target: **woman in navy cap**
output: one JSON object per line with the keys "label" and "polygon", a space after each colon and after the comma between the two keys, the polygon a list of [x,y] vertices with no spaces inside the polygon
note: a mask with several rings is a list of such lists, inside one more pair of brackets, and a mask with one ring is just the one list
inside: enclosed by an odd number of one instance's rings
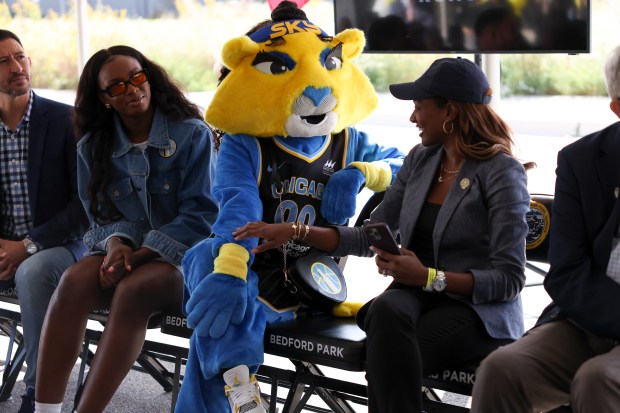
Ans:
{"label": "woman in navy cap", "polygon": [[[400,234],[401,255],[393,255],[372,246],[360,228],[343,227],[311,228],[305,241],[336,256],[376,254],[375,260],[380,274],[393,277],[394,281],[384,292],[363,306],[357,316],[358,323],[367,333],[367,371],[370,413],[420,412],[422,408],[421,383],[423,375],[483,357],[497,347],[521,336],[524,330],[520,294],[525,282],[525,239],[528,229],[525,218],[529,205],[525,168],[513,155],[510,127],[490,108],[491,91],[484,73],[471,61],[459,58],[446,58],[435,61],[423,75],[414,82],[391,85],[389,90],[396,98],[413,101],[414,109],[410,119],[419,129],[422,142],[411,150],[391,187],[387,189],[383,202],[371,213],[370,222],[385,222],[396,233]],[[274,248],[289,236],[290,228],[284,224],[251,223],[235,232],[238,237],[258,236],[266,240],[256,250]]]}

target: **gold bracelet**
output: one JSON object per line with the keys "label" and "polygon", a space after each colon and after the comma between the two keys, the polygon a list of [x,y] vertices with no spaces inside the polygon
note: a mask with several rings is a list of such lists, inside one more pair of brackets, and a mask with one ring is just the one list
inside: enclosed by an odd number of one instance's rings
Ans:
{"label": "gold bracelet", "polygon": [[297,223],[295,222],[292,223],[293,234],[291,238],[293,240],[297,240]]}
{"label": "gold bracelet", "polygon": [[[300,223],[300,227],[302,224],[304,227],[304,232],[303,237],[302,237],[298,240],[303,241],[306,239],[306,238],[309,232],[309,226],[306,224]],[[301,233],[301,230],[300,231]]]}
{"label": "gold bracelet", "polygon": [[298,220],[297,223],[297,240],[299,240],[301,239],[302,223],[301,224]]}

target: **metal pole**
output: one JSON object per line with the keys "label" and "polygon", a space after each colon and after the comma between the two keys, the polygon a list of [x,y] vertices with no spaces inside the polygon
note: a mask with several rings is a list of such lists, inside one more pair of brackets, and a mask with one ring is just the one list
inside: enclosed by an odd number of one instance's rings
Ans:
{"label": "metal pole", "polygon": [[493,93],[493,97],[491,101],[491,107],[496,110],[497,110],[501,101],[501,81],[500,54],[485,54],[484,56],[483,65],[481,66],[487,77],[488,81]]}
{"label": "metal pole", "polygon": [[480,53],[476,53],[474,56],[474,63],[480,67],[482,69],[483,69],[482,64],[482,56]]}
{"label": "metal pole", "polygon": [[87,1],[85,0],[77,0],[77,31],[78,53],[78,78],[81,74],[84,66],[88,58],[88,39],[86,26],[87,14],[86,15]]}

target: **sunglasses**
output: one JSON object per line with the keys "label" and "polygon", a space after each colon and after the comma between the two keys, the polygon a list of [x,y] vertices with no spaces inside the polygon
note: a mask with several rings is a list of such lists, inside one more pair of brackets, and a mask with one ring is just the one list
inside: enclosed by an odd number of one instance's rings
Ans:
{"label": "sunglasses", "polygon": [[111,97],[115,97],[126,93],[129,83],[135,87],[139,86],[143,84],[148,81],[148,74],[146,69],[142,69],[129,77],[126,81],[121,81],[107,87],[100,91],[105,93]]}

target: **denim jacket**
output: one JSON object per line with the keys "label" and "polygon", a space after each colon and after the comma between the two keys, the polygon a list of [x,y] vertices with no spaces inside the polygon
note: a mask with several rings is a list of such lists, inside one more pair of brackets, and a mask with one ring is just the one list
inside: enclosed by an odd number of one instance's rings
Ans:
{"label": "denim jacket", "polygon": [[122,217],[117,221],[103,225],[96,222],[90,210],[91,203],[88,194],[88,187],[91,176],[92,143],[90,134],[85,135],[78,144],[78,187],[80,198],[89,217],[90,228],[84,237],[84,242],[90,251],[85,255],[105,254],[105,241],[112,235],[122,237],[135,248],[146,247],[160,254],[163,259],[175,265],[179,265],[186,250],[199,241],[210,236],[217,213],[217,205],[210,195],[211,132],[205,123],[197,119],[188,119],[181,121],[172,121],[157,109],[144,151],[131,143],[123,129],[119,117],[114,117],[116,138],[112,144],[112,175],[106,190],[110,199]]}

